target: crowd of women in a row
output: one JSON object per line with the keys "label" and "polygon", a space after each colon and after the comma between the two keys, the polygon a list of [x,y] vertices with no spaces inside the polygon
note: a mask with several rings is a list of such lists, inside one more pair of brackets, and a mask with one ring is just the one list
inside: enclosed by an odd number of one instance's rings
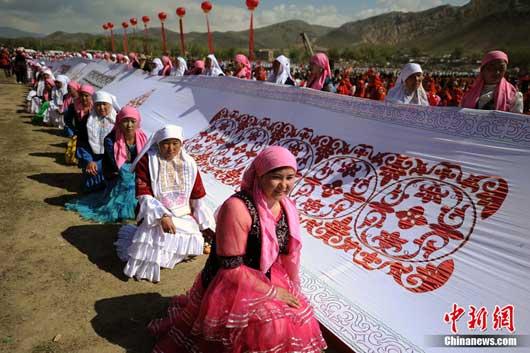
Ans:
{"label": "crowd of women in a row", "polygon": [[[69,148],[74,155],[83,176],[82,195],[65,205],[68,210],[77,211],[83,218],[99,222],[123,222],[115,243],[118,257],[125,262],[124,273],[131,278],[159,282],[161,268],[173,268],[183,260],[203,254],[205,241],[211,242],[211,251],[204,268],[187,294],[172,299],[167,318],[153,320],[147,328],[158,340],[152,352],[300,352],[321,352],[326,346],[309,302],[301,292],[299,274],[301,243],[297,209],[288,196],[294,183],[297,169],[296,158],[283,147],[268,147],[258,155],[244,175],[240,191],[228,199],[220,208],[216,218],[205,200],[206,192],[197,164],[183,147],[184,133],[179,126],[167,125],[148,138],[142,129],[140,111],[130,106],[122,107],[114,95],[85,84],[81,85],[63,75],[55,76],[48,68],[35,66],[37,72],[34,92],[28,95],[29,109],[38,113],[47,103],[63,120],[44,114],[43,122],[60,128],[70,139]],[[122,221],[136,219],[135,224]]]}
{"label": "crowd of women in a row", "polygon": [[[64,75],[55,76],[50,69],[34,62],[33,89],[28,95],[28,109],[37,116],[35,122],[59,128],[70,138],[66,154],[68,162],[76,162],[83,176],[83,194],[65,205],[68,210],[77,211],[83,218],[99,222],[125,222],[117,235],[116,245],[118,257],[125,262],[124,273],[131,278],[159,282],[161,268],[173,268],[180,262],[208,251],[209,258],[188,294],[173,298],[167,319],[151,321],[149,329],[158,339],[153,352],[269,352],[321,352],[325,344],[309,303],[301,292],[299,274],[301,244],[297,210],[288,195],[295,181],[297,166],[295,157],[285,148],[271,146],[262,151],[244,173],[240,191],[228,199],[217,212],[217,217],[205,201],[206,191],[197,164],[183,147],[184,133],[180,127],[173,125],[165,126],[148,138],[142,129],[140,112],[131,106],[122,107],[113,95],[86,84],[81,85]],[[480,75],[462,100],[462,107],[518,111],[522,96],[504,77],[508,60],[506,54],[496,51],[487,54],[482,63]],[[406,64],[385,100],[395,103],[429,105],[433,98],[423,88],[423,72],[418,64]],[[333,83],[326,54],[318,53],[312,59],[307,88],[328,91]],[[274,61],[269,81],[279,84],[295,85],[287,58],[279,57]],[[245,55],[237,55],[235,76],[250,80],[253,71]],[[200,74],[220,76],[225,74],[214,56],[208,56]],[[158,64],[156,74],[169,75],[187,64],[182,59],[175,70],[169,57]],[[141,69],[141,57],[137,62],[132,59],[131,68]],[[191,74],[196,66],[190,70],[184,69],[182,74]],[[127,224],[126,220],[135,220],[136,224]],[[210,251],[204,246],[211,242]]]}
{"label": "crowd of women in a row", "polygon": [[[419,64],[411,63],[405,65],[397,77],[392,74],[386,74],[370,69],[363,73],[354,75],[352,69],[336,70],[332,73],[327,56],[323,53],[318,53],[312,57],[307,67],[291,68],[289,59],[282,55],[276,58],[268,71],[264,65],[257,64],[253,67],[246,56],[238,54],[231,63],[219,62],[212,53],[203,60],[198,60],[188,64],[184,58],[178,56],[174,65],[168,56],[153,60],[153,65],[147,65],[151,73],[165,76],[176,75],[234,76],[243,79],[250,79],[322,90],[355,97],[406,104],[414,104],[436,106],[449,106],[479,109],[498,110],[530,114],[530,77],[512,77],[510,82],[507,76],[509,59],[506,53],[499,51],[493,51],[486,54],[481,63],[478,77],[473,77],[468,75],[460,77],[438,75],[429,73],[425,74]],[[131,53],[128,58],[122,55],[116,59],[117,63],[127,63],[132,67],[145,68],[147,57],[139,61],[135,53]]]}

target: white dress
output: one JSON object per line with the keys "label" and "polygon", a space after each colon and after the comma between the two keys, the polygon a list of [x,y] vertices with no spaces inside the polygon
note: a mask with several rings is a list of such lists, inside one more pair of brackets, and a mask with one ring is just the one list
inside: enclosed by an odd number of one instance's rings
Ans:
{"label": "white dress", "polygon": [[[204,198],[198,199],[190,198],[198,173],[195,161],[183,151],[173,161],[166,161],[160,158],[155,145],[147,154],[149,174],[153,195],[142,195],[138,197],[140,209],[137,216],[137,221],[141,222],[138,227],[130,225],[125,226],[120,229],[116,243],[118,255],[123,261],[128,261],[123,271],[127,276],[146,279],[152,282],[160,282],[160,268],[172,268],[190,256],[202,255],[203,251],[204,241],[201,231],[209,228],[215,230],[215,222],[212,210],[205,203]],[[164,233],[160,222],[163,215],[170,215],[176,228],[176,234]]]}

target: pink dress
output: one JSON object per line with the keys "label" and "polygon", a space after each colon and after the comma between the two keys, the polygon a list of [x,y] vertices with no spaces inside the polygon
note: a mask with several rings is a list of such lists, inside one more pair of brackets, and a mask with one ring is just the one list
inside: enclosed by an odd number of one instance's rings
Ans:
{"label": "pink dress", "polygon": [[[276,233],[280,250],[277,259],[266,274],[259,270],[261,245],[259,217],[250,197],[241,192],[228,199],[219,211],[216,238],[212,248],[212,252],[203,270],[198,276],[191,290],[185,295],[177,296],[172,299],[167,318],[152,321],[149,325],[149,330],[158,338],[153,353],[200,352],[232,352],[236,353],[257,352],[321,352],[326,346],[309,302],[300,291],[299,284],[291,279],[282,263],[289,257],[289,240],[290,236],[286,213],[282,212],[276,222]],[[276,287],[285,288],[299,300],[300,308],[290,307],[276,298]]]}

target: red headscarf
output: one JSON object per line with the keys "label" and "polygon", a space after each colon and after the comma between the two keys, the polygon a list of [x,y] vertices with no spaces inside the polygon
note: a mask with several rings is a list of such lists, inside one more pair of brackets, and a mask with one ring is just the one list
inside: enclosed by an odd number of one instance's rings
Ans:
{"label": "red headscarf", "polygon": [[313,55],[310,61],[310,63],[318,66],[323,69],[319,77],[315,78],[307,84],[307,88],[308,87],[318,90],[322,90],[324,86],[326,79],[331,76],[331,71],[328,58],[326,54],[322,53],[318,53]]}
{"label": "red headscarf", "polygon": [[429,84],[429,90],[427,93],[427,95],[430,106],[438,106],[440,103],[441,99],[437,94],[436,86],[434,80],[433,82],[432,78]]}
{"label": "red headscarf", "polygon": [[[297,168],[296,159],[288,149],[278,146],[269,146],[259,153],[252,163],[245,171],[242,180],[241,189],[251,195],[258,212],[262,234],[262,243],[260,263],[260,269],[263,273],[267,272],[278,257],[279,253],[279,247],[276,235],[276,223],[274,217],[268,207],[266,201],[265,197],[257,179],[268,172],[281,167],[292,167],[296,172]],[[296,206],[292,200],[288,197],[284,197],[280,202],[288,220],[289,229],[291,237],[289,244],[288,255],[281,257],[282,264],[293,282],[299,284],[299,274],[301,242],[299,218]]]}
{"label": "red headscarf", "polygon": [[243,66],[234,76],[242,79],[251,79],[251,65],[249,60],[245,55],[241,54],[237,54],[235,57],[235,62],[238,63],[242,64]]}
{"label": "red headscarf", "polygon": [[[470,108],[474,109],[477,107],[477,103],[479,99],[484,85],[484,81],[482,75],[482,71],[485,65],[495,60],[504,60],[508,65],[508,58],[507,54],[501,51],[491,51],[485,55],[481,63],[481,72],[470,89],[464,96],[462,100],[461,106],[465,108]],[[497,86],[494,92],[494,104],[496,110],[505,111],[509,111],[516,97],[517,89],[503,77]]]}
{"label": "red headscarf", "polygon": [[131,106],[124,106],[119,112],[116,117],[116,121],[114,127],[115,134],[114,155],[118,170],[127,160],[127,150],[125,137],[120,127],[120,123],[126,118],[131,118],[136,121],[135,142],[137,151],[139,154],[147,141],[147,137],[145,133],[141,128],[141,116],[138,110]]}
{"label": "red headscarf", "polygon": [[254,70],[254,76],[257,81],[266,81],[267,79],[266,73],[267,75],[266,69],[262,66],[257,66]]}

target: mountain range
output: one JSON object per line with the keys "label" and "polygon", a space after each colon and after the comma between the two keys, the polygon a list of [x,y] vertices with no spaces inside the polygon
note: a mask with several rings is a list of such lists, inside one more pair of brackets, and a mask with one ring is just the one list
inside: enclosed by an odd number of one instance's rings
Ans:
{"label": "mountain range", "polygon": [[[255,48],[283,49],[303,47],[300,37],[301,32],[307,33],[312,45],[320,49],[343,48],[353,48],[365,45],[379,45],[408,48],[414,47],[433,52],[441,52],[460,47],[466,50],[482,50],[496,47],[503,48],[528,48],[530,13],[530,0],[473,0],[462,6],[445,5],[418,12],[392,12],[357,21],[348,22],[337,28],[309,24],[303,21],[292,20],[255,29]],[[56,32],[40,38],[41,43],[80,45],[80,47],[96,41],[105,41],[102,35],[79,33]],[[248,31],[229,31],[227,32],[213,32],[215,49],[244,48],[248,46]],[[207,33],[190,32],[186,34],[186,44],[206,47]],[[40,35],[0,27],[0,37],[27,37]],[[179,36],[177,32],[167,31],[168,41],[172,47],[177,45]],[[160,28],[151,28],[147,33],[152,42],[160,39]],[[116,33],[116,42],[121,44],[121,35]],[[137,33],[138,42],[143,34]]]}
{"label": "mountain range", "polygon": [[37,38],[47,36],[44,34],[34,33],[8,27],[4,27],[0,26],[0,38],[17,38],[32,37]]}

